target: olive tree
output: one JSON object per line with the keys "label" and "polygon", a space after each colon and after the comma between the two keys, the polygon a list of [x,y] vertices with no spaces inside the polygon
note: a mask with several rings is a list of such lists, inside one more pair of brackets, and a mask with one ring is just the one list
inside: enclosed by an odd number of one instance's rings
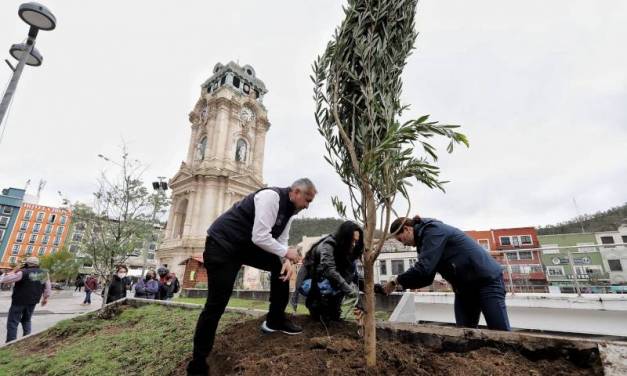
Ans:
{"label": "olive tree", "polygon": [[347,207],[351,209],[353,217],[364,226],[364,252],[362,262],[364,268],[365,290],[364,301],[365,313],[363,318],[366,359],[368,367],[376,366],[376,339],[374,309],[374,264],[386,240],[395,202],[399,196],[409,201],[408,187],[413,179],[430,188],[443,189],[444,182],[439,179],[439,169],[435,164],[438,158],[436,148],[428,142],[434,136],[442,136],[448,139],[448,153],[456,143],[468,144],[466,137],[456,131],[457,125],[443,125],[429,119],[428,115],[401,122],[401,115],[409,108],[401,103],[402,82],[401,73],[413,49],[417,34],[414,27],[414,20],[417,0],[349,0],[344,9],[345,17],[322,54],[313,63],[314,100],[316,104],[315,115],[318,130],[325,140],[326,152],[324,158],[334,169],[348,189],[350,204],[346,205],[336,196],[331,200],[341,216],[347,217]]}

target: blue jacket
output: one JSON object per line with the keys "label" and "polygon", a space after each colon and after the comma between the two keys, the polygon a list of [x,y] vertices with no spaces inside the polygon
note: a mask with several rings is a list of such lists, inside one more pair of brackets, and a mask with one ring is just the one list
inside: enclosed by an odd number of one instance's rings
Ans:
{"label": "blue jacket", "polygon": [[437,271],[452,285],[456,292],[462,291],[468,288],[474,288],[501,275],[502,271],[501,266],[492,258],[490,254],[473,239],[460,230],[433,219],[423,218],[421,222],[414,226],[414,237],[418,254],[418,260],[415,265],[397,277],[398,283],[404,288],[420,288],[432,284]]}

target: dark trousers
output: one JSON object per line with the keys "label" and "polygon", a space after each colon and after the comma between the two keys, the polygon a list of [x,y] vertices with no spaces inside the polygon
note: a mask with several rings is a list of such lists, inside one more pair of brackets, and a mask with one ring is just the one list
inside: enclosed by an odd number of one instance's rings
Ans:
{"label": "dark trousers", "polygon": [[17,328],[20,323],[22,324],[23,334],[25,336],[31,333],[31,318],[35,308],[36,304],[22,305],[12,304],[9,310],[7,320],[7,336],[6,341],[7,343],[16,339],[17,337]]}
{"label": "dark trousers", "polygon": [[86,288],[85,289],[85,298],[83,303],[91,304],[91,295],[92,291],[90,289]]}
{"label": "dark trousers", "polygon": [[489,329],[509,331],[511,330],[507,313],[505,301],[506,292],[502,275],[490,281],[474,288],[467,288],[460,291],[456,292],[454,306],[456,322],[458,326],[473,328],[477,328],[481,312],[482,312]]}
{"label": "dark trousers", "polygon": [[306,306],[310,312],[310,316],[315,320],[323,320],[324,322],[337,321],[341,320],[341,312],[342,314],[341,306],[344,296],[343,292],[336,295],[329,295],[323,296],[318,293],[314,294],[310,294],[306,300]]}
{"label": "dark trousers", "polygon": [[194,336],[193,358],[188,367],[188,372],[195,373],[206,372],[206,359],[213,347],[217,326],[230,298],[237,275],[242,265],[246,265],[271,272],[270,305],[267,320],[272,321],[284,320],[284,312],[289,299],[289,281],[284,282],[279,279],[282,265],[279,257],[259,249],[244,249],[233,252],[228,251],[219,246],[213,239],[207,238],[203,255],[204,265],[207,270],[208,282],[208,294],[206,302],[198,320]]}

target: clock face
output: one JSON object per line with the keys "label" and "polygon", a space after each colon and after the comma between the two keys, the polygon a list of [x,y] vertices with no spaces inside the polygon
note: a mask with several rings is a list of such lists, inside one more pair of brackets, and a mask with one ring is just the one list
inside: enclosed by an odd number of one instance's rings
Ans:
{"label": "clock face", "polygon": [[240,120],[241,118],[242,122],[247,123],[251,122],[254,118],[254,114],[251,109],[247,107],[243,107],[240,113]]}

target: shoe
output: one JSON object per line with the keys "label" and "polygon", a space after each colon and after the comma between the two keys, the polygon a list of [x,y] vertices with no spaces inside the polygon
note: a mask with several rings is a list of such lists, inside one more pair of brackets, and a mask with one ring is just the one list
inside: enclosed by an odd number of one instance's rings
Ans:
{"label": "shoe", "polygon": [[263,322],[261,326],[261,330],[265,333],[273,333],[278,331],[290,335],[295,335],[303,333],[303,329],[286,318],[285,318],[277,323],[273,322],[270,322],[267,320]]}
{"label": "shoe", "polygon": [[186,372],[187,376],[205,376],[209,375],[209,368],[206,362],[198,362],[192,359],[188,364],[186,368]]}

